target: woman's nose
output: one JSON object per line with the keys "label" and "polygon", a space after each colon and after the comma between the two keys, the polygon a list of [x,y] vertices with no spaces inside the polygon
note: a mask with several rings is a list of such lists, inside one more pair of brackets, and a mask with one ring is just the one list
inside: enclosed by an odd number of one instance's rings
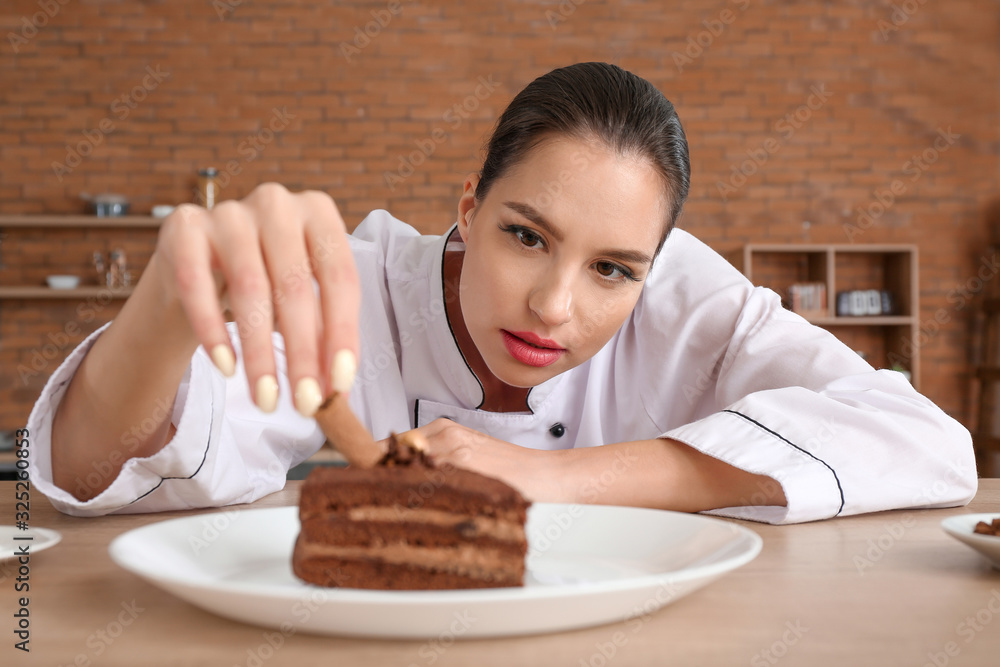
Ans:
{"label": "woman's nose", "polygon": [[529,307],[536,316],[544,323],[549,326],[555,326],[569,322],[572,318],[573,308],[573,301],[572,290],[569,284],[565,281],[545,278],[543,283],[535,288],[529,297]]}

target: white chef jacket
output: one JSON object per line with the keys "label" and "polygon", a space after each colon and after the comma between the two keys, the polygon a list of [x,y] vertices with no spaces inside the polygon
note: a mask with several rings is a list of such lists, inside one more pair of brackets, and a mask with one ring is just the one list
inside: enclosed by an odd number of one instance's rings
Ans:
{"label": "white chef jacket", "polygon": [[[442,273],[444,251],[463,247],[454,225],[445,236],[425,236],[379,209],[358,225],[350,242],[362,284],[361,349],[357,379],[349,395],[352,408],[377,439],[446,417],[507,442],[538,449],[560,449],[665,437],[675,439],[741,469],[769,476],[782,484],[788,507],[759,506],[751,495],[748,506],[716,510],[718,514],[775,523],[793,523],[895,508],[952,506],[969,502],[976,491],[977,479],[970,432],[917,392],[897,371],[875,370],[828,332],[783,309],[775,292],[754,286],[722,257],[682,229],[673,230],[651,269],[635,309],[612,339],[590,360],[531,389],[528,398],[530,413],[497,413],[478,410],[484,390],[462,356],[445,314]],[[199,347],[180,385],[171,416],[177,434],[163,449],[150,457],[129,459],[109,488],[84,503],[51,482],[50,444],[52,416],[76,368],[103,328],[86,339],[51,376],[30,416],[28,426],[32,438],[31,479],[61,512],[80,516],[171,510],[251,502],[284,487],[287,470],[314,454],[326,440],[313,419],[301,417],[291,403],[282,336],[274,334],[281,397],[275,413],[263,413],[253,404],[240,359],[240,340],[229,326],[238,361],[236,376],[226,379]]]}

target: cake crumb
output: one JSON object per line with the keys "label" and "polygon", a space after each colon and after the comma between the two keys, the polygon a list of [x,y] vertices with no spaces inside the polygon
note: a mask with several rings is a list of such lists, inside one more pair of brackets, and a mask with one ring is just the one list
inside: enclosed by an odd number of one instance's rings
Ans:
{"label": "cake crumb", "polygon": [[974,533],[995,536],[1000,536],[1000,517],[993,519],[991,523],[988,523],[981,521],[977,523],[974,529]]}
{"label": "cake crumb", "polygon": [[415,429],[402,434],[390,433],[388,448],[385,454],[376,465],[386,467],[404,467],[417,465],[431,468],[435,467],[433,460],[428,453],[428,448],[425,437]]}

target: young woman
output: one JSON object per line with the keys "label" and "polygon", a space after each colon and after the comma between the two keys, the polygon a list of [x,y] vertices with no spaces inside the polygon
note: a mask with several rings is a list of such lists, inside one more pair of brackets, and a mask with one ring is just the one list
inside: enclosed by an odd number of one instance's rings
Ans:
{"label": "young woman", "polygon": [[[514,99],[497,123],[482,170],[466,178],[455,225],[441,237],[422,236],[384,211],[373,211],[349,237],[333,200],[317,191],[294,194],[272,183],[208,211],[186,204],[164,221],[155,252],[135,292],[114,322],[90,336],[52,376],[30,417],[33,480],[61,511],[77,515],[164,510],[248,502],[282,488],[287,469],[312,455],[325,440],[310,415],[332,389],[349,390],[352,407],[377,438],[416,427],[426,434],[436,458],[502,478],[536,501],[592,502],[702,511],[772,522],[796,522],[899,507],[939,507],[969,502],[977,486],[970,434],[892,371],[875,371],[829,333],[782,309],[777,294],[753,286],[716,253],[674,225],[689,188],[687,143],[673,106],[649,82],[609,64],[586,63],[555,70],[534,81]],[[223,301],[228,300],[235,322],[224,323]]]}

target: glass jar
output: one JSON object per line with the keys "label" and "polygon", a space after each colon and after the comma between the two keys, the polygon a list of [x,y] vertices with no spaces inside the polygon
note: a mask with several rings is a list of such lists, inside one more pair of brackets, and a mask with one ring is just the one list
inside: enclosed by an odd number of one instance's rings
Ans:
{"label": "glass jar", "polygon": [[219,188],[217,180],[218,170],[210,167],[199,170],[196,194],[196,203],[207,209],[212,209],[217,199],[219,192]]}

